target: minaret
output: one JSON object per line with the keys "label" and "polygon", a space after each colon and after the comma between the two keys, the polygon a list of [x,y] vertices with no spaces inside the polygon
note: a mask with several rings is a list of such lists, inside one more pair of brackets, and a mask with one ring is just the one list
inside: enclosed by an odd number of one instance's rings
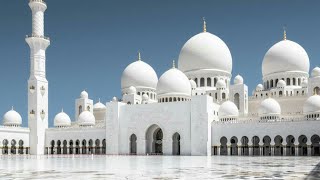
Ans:
{"label": "minaret", "polygon": [[30,149],[30,154],[35,155],[41,155],[45,153],[45,131],[48,126],[48,82],[46,78],[46,71],[45,67],[46,59],[46,49],[50,44],[50,39],[44,36],[44,13],[47,8],[46,3],[42,0],[29,0],[29,6],[32,11],[32,34],[27,36],[26,41],[30,48],[30,76],[28,82],[28,123],[30,131],[29,139]]}

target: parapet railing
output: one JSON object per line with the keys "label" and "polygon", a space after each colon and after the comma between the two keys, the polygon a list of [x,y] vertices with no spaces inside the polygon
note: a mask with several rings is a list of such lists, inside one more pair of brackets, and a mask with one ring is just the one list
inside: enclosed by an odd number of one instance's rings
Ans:
{"label": "parapet railing", "polygon": [[46,4],[47,3],[43,0],[29,0],[29,2],[38,2]]}
{"label": "parapet railing", "polygon": [[33,35],[26,35],[26,38],[34,37],[38,38],[42,38],[50,41],[50,38],[45,36],[32,34]]}

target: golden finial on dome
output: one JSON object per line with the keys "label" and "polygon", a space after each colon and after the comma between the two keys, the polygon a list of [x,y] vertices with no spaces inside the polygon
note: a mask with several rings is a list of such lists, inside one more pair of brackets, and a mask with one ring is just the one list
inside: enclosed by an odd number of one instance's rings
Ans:
{"label": "golden finial on dome", "polygon": [[173,68],[175,68],[175,60],[173,60],[172,67]]}
{"label": "golden finial on dome", "polygon": [[286,26],[284,26],[283,29],[283,40],[287,40],[286,33]]}
{"label": "golden finial on dome", "polygon": [[206,25],[205,17],[203,17],[203,32],[207,32]]}
{"label": "golden finial on dome", "polygon": [[141,55],[139,50],[138,53],[138,60],[141,61]]}

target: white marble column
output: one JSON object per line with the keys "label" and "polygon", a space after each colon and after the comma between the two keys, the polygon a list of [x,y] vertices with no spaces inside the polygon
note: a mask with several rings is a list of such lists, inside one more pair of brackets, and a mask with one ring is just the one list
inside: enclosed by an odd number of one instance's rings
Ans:
{"label": "white marble column", "polygon": [[311,145],[308,145],[307,148],[307,152],[308,154],[306,155],[311,156]]}
{"label": "white marble column", "polygon": [[220,156],[220,146],[217,146],[217,155]]}
{"label": "white marble column", "polygon": [[231,154],[231,144],[228,143],[227,146],[227,155],[230,156]]}
{"label": "white marble column", "polygon": [[252,156],[253,154],[253,148],[252,144],[248,144],[249,152],[249,156]]}
{"label": "white marble column", "polygon": [[299,156],[299,149],[298,145],[295,145],[295,156]]}

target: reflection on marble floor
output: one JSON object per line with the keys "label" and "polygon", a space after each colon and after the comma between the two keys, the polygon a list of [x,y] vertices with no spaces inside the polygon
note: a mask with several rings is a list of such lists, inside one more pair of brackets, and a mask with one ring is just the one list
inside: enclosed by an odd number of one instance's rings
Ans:
{"label": "reflection on marble floor", "polygon": [[205,157],[154,156],[82,156],[78,157],[68,156],[61,156],[57,157],[47,156],[38,157],[30,156],[0,156],[0,179],[61,179],[67,178],[70,179],[90,179],[94,178],[103,179],[214,179],[287,179],[316,179],[320,178],[319,174],[320,168],[320,157],[241,157],[221,156]]}

